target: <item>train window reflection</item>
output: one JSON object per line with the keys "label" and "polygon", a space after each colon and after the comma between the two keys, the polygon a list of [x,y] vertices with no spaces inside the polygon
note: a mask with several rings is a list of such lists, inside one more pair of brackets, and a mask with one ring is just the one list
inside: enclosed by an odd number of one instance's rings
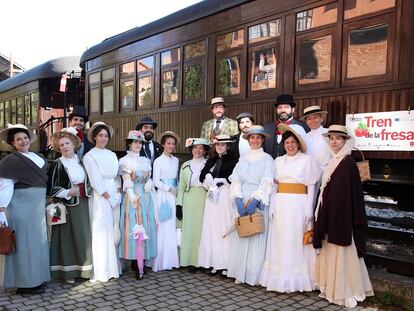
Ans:
{"label": "train window reflection", "polygon": [[149,56],[138,60],[137,63],[137,70],[138,72],[142,72],[146,71],[151,70],[154,68],[154,58],[153,56]]}
{"label": "train window reflection", "polygon": [[31,100],[31,121],[33,126],[37,126],[38,122],[38,94],[37,92],[30,94]]}
{"label": "train window reflection", "polygon": [[108,68],[110,69],[103,70],[102,73],[102,80],[106,81],[107,80],[113,80],[114,78],[115,72],[114,68]]}
{"label": "train window reflection", "polygon": [[5,125],[6,127],[8,123],[11,123],[10,114],[10,101],[6,101],[4,107],[4,112],[5,116],[4,117],[5,121]]}
{"label": "train window reflection", "polygon": [[114,110],[114,93],[113,86],[112,84],[110,85],[103,86],[102,90],[103,102],[103,113],[113,112]]}
{"label": "train window reflection", "polygon": [[129,62],[131,63],[122,64],[120,67],[120,77],[122,78],[128,76],[133,75],[135,71],[135,66],[134,62]]}
{"label": "train window reflection", "polygon": [[99,113],[100,109],[100,89],[98,88],[94,88],[89,90],[89,109],[91,114],[95,113]]}
{"label": "train window reflection", "polygon": [[205,54],[205,41],[200,41],[195,43],[187,45],[184,48],[184,56],[185,60],[192,59],[198,57],[204,56]]}
{"label": "train window reflection", "polygon": [[332,37],[331,35],[322,37],[306,40],[301,40],[299,48],[299,84],[308,84],[330,81],[331,65]]}
{"label": "train window reflection", "polygon": [[16,111],[17,113],[16,106],[16,100],[14,99],[12,99],[10,104],[11,106],[11,122],[12,124],[16,124],[17,122],[17,115]]}
{"label": "train window reflection", "polygon": [[142,77],[138,79],[138,103],[139,107],[151,107],[153,102],[152,95],[152,77],[150,76],[145,76],[147,77]]}
{"label": "train window reflection", "polygon": [[161,53],[161,64],[162,66],[165,65],[176,63],[180,61],[180,48],[175,48],[177,49],[172,49],[172,50]]}
{"label": "train window reflection", "polygon": [[4,126],[4,102],[0,102],[0,128],[3,128]]}
{"label": "train window reflection", "polygon": [[31,108],[30,101],[30,96],[28,95],[27,94],[24,98],[24,107],[25,123],[27,126],[31,126],[31,122],[30,109]]}
{"label": "train window reflection", "polygon": [[249,27],[249,43],[254,43],[267,40],[275,37],[280,36],[280,19],[276,19],[278,20],[271,21],[257,25],[256,25]]}
{"label": "train window reflection", "polygon": [[203,66],[200,64],[192,64],[194,65],[189,65],[185,67],[185,80],[184,95],[185,99],[192,100],[201,98],[203,93]]}
{"label": "train window reflection", "polygon": [[244,43],[244,29],[241,29],[236,31],[227,33],[219,36],[217,36],[217,43],[216,48],[217,52],[221,52],[227,50],[228,50],[242,46]]}
{"label": "train window reflection", "polygon": [[163,71],[162,76],[162,102],[164,103],[168,103],[178,101],[179,84],[179,80],[178,69],[172,69],[174,70],[169,70]]}
{"label": "train window reflection", "polygon": [[232,95],[236,95],[240,93],[240,56],[233,56],[229,57],[222,58],[218,60],[217,95],[227,96]]}
{"label": "train window reflection", "polygon": [[134,78],[129,78],[125,79],[122,79],[120,83],[120,98],[121,108],[122,110],[127,109],[133,109],[134,105]]}
{"label": "train window reflection", "polygon": [[263,90],[267,89],[276,88],[277,80],[277,58],[275,52],[275,48],[269,48],[256,51],[251,53],[251,91]]}
{"label": "train window reflection", "polygon": [[23,101],[23,97],[19,97],[18,99],[17,97],[17,123],[23,124],[24,122],[24,116]]}
{"label": "train window reflection", "polygon": [[100,72],[95,73],[91,74],[89,76],[89,84],[93,84],[101,82],[100,81]]}
{"label": "train window reflection", "polygon": [[332,3],[330,4],[311,9],[300,12],[296,14],[296,31],[298,32],[310,29],[329,24],[337,22],[337,3]]}
{"label": "train window reflection", "polygon": [[359,16],[380,11],[383,10],[395,7],[395,0],[345,0],[344,5],[344,16],[345,20]]}
{"label": "train window reflection", "polygon": [[353,78],[367,76],[386,74],[387,54],[387,24],[382,24],[360,29],[352,30],[349,32],[348,41],[347,77],[348,78]]}

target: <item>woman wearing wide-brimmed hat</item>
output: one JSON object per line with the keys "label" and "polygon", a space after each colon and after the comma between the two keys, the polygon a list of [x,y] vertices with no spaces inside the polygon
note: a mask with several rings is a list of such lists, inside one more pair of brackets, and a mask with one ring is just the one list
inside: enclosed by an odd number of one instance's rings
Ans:
{"label": "woman wearing wide-brimmed hat", "polygon": [[[119,252],[121,258],[129,260],[137,260],[136,252],[137,244],[134,237],[134,229],[137,224],[142,225],[148,238],[144,242],[144,254],[143,259],[148,261],[156,256],[156,228],[153,195],[153,184],[151,178],[152,169],[151,168],[151,160],[140,155],[143,142],[145,140],[144,135],[141,131],[131,130],[125,140],[128,148],[127,155],[120,159],[119,164],[119,170],[123,180],[123,189],[124,193],[121,208],[121,217],[120,221],[121,237]],[[140,280],[143,276],[143,271],[140,271],[139,266],[136,269],[136,278]]]}
{"label": "woman wearing wide-brimmed hat", "polygon": [[51,233],[50,266],[52,277],[62,279],[69,283],[74,283],[76,278],[83,278],[90,279],[92,272],[92,254],[91,247],[92,241],[90,229],[88,199],[92,194],[92,189],[85,169],[76,153],[81,144],[76,128],[66,128],[61,131],[54,133],[51,137],[51,141],[53,149],[61,154],[61,157],[52,162],[48,172],[49,178],[47,192],[48,196],[57,202],[63,203],[66,207],[66,223],[52,226]]}
{"label": "woman wearing wide-brimmed hat", "polygon": [[180,142],[180,138],[173,131],[167,131],[159,135],[159,140],[163,148],[163,154],[155,159],[153,167],[153,183],[157,189],[156,198],[156,214],[158,222],[157,235],[157,252],[156,256],[150,263],[152,267],[153,271],[165,270],[179,267],[179,262],[177,245],[176,224],[176,211],[175,207],[178,182],[177,179],[178,176],[179,162],[177,158],[173,156],[176,145]]}
{"label": "woman wearing wide-brimmed hat", "polygon": [[17,288],[17,294],[36,294],[44,291],[43,283],[50,280],[49,251],[47,237],[45,213],[45,204],[47,180],[47,162],[42,156],[29,151],[30,146],[36,139],[36,135],[22,124],[10,125],[0,132],[0,141],[4,141],[12,147],[13,152],[0,161],[0,224],[7,221],[10,228],[16,232],[16,252],[5,257],[4,288]]}
{"label": "woman wearing wide-brimmed hat", "polygon": [[200,181],[208,191],[204,211],[201,240],[199,250],[198,265],[205,268],[212,268],[213,275],[219,270],[227,270],[228,266],[229,244],[229,237],[225,235],[233,223],[234,215],[229,195],[230,182],[228,178],[231,174],[238,160],[229,150],[234,141],[229,135],[218,135],[210,142],[213,146],[213,152],[211,156],[207,161],[200,175]]}
{"label": "woman wearing wide-brimmed hat", "polygon": [[362,188],[358,169],[351,155],[351,151],[354,146],[354,138],[349,135],[345,126],[337,125],[331,125],[324,136],[328,138],[329,146],[333,157],[329,163],[323,175],[319,198],[315,212],[315,223],[313,243],[314,247],[320,252],[316,259],[315,279],[317,286],[321,292],[320,296],[327,299],[331,303],[342,305],[350,308],[355,307],[358,301],[363,301],[365,297],[374,295],[363,257],[365,253],[365,231],[367,227],[367,221]]}
{"label": "woman wearing wide-brimmed hat", "polygon": [[180,175],[176,203],[176,215],[177,219],[182,221],[182,232],[180,250],[180,266],[190,266],[190,272],[193,273],[198,263],[198,253],[200,242],[205,200],[206,198],[206,191],[199,179],[202,169],[206,162],[205,156],[210,147],[208,141],[203,138],[188,138],[186,141],[186,146],[192,155],[192,159],[182,164],[180,171]]}
{"label": "woman wearing wide-brimmed hat", "polygon": [[120,273],[120,266],[118,260],[117,247],[119,243],[119,213],[120,194],[118,190],[119,182],[117,182],[118,170],[118,162],[116,154],[105,148],[113,135],[113,128],[103,122],[100,121],[93,124],[89,131],[87,136],[89,141],[95,145],[83,158],[84,163],[93,191],[89,207],[92,238],[93,274],[91,281],[98,281],[105,282],[112,278],[118,278]]}
{"label": "woman wearing wide-brimmed hat", "polygon": [[271,156],[263,151],[262,145],[269,136],[261,125],[253,125],[243,136],[249,143],[251,151],[241,157],[229,179],[231,180],[230,193],[230,197],[234,202],[236,216],[242,216],[254,214],[256,212],[264,215],[264,232],[253,236],[240,238],[237,232],[233,231],[230,236],[230,251],[229,260],[228,277],[234,277],[237,283],[246,283],[254,286],[259,284],[261,270],[264,262],[268,228],[268,212],[270,196],[274,189],[273,178],[273,160]]}
{"label": "woman wearing wide-brimmed hat", "polygon": [[286,154],[274,160],[274,166],[276,186],[276,192],[271,200],[269,213],[270,222],[265,261],[262,270],[260,284],[270,291],[286,292],[305,291],[311,291],[315,289],[314,282],[314,267],[316,253],[307,237],[311,231],[313,222],[313,201],[316,183],[320,177],[320,169],[318,164],[311,156],[306,154],[306,145],[301,136],[292,128],[284,124],[280,124],[277,129],[282,133],[282,139]]}

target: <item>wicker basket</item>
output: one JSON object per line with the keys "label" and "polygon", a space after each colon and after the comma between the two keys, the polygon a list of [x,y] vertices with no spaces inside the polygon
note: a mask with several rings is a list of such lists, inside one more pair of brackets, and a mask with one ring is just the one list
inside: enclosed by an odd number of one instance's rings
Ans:
{"label": "wicker basket", "polygon": [[355,148],[358,152],[359,151],[362,157],[362,161],[356,163],[359,171],[361,182],[365,182],[371,180],[371,176],[370,172],[369,161],[365,159],[364,155],[359,149]]}
{"label": "wicker basket", "polygon": [[263,214],[259,213],[254,213],[254,214],[243,216],[236,219],[236,226],[239,237],[243,238],[246,237],[252,236],[264,232],[264,218]]}

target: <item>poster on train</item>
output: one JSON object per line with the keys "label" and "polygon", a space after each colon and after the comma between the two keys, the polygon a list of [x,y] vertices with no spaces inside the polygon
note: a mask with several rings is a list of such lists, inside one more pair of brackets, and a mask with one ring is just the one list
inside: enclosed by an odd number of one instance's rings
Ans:
{"label": "poster on train", "polygon": [[348,133],[352,134],[356,141],[356,148],[367,151],[414,151],[414,111],[395,111],[368,113],[346,114],[346,125]]}

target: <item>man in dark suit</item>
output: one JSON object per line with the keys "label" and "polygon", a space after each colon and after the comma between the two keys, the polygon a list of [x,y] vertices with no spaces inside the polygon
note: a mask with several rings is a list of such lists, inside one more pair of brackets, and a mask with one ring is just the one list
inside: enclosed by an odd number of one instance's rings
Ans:
{"label": "man in dark suit", "polygon": [[160,144],[153,140],[154,135],[154,131],[157,126],[157,122],[152,120],[152,118],[148,117],[143,117],[136,126],[136,130],[138,130],[142,132],[146,140],[143,143],[143,148],[141,148],[140,155],[145,157],[151,160],[151,165],[153,164],[154,160],[158,157],[163,153],[163,149]]}
{"label": "man in dark suit", "polygon": [[81,159],[93,146],[86,137],[85,130],[85,125],[88,121],[88,117],[86,113],[86,110],[84,106],[80,106],[76,105],[78,106],[74,106],[72,111],[68,118],[69,120],[69,127],[74,127],[77,131],[77,135],[80,139],[82,143],[77,153]]}
{"label": "man in dark suit", "polygon": [[247,133],[249,129],[254,123],[254,118],[252,114],[248,112],[241,112],[236,118],[237,123],[238,125],[239,133],[231,138],[235,140],[235,141],[233,145],[234,153],[237,158],[239,158],[250,151],[251,150],[248,141],[242,137],[242,135]]}
{"label": "man in dark suit", "polygon": [[304,139],[306,144],[306,139],[305,134],[310,131],[309,127],[303,122],[293,118],[294,115],[296,104],[292,95],[290,94],[282,94],[277,96],[275,105],[276,109],[276,121],[265,125],[265,130],[270,136],[270,138],[266,139],[264,143],[264,151],[270,155],[274,158],[284,155],[286,152],[282,143],[282,136],[277,129],[278,124],[283,123],[291,127]]}

